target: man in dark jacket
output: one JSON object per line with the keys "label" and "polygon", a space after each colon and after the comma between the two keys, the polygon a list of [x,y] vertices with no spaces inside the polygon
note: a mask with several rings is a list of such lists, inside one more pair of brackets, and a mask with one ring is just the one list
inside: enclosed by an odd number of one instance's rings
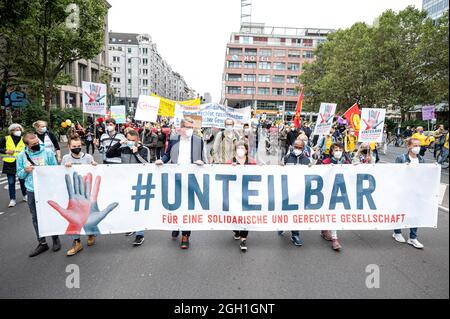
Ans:
{"label": "man in dark jacket", "polygon": [[294,124],[291,124],[290,129],[291,130],[287,133],[287,137],[288,147],[293,145],[299,134],[299,132],[296,128]]}
{"label": "man in dark jacket", "polygon": [[[305,153],[304,148],[305,150],[305,144],[303,140],[297,139],[294,143],[292,151],[283,158],[283,165],[310,165],[311,163],[310,159]],[[291,240],[295,246],[302,246],[303,244],[302,240],[300,239],[300,235],[299,231],[291,231]],[[283,235],[283,231],[278,231],[278,235]]]}
{"label": "man in dark jacket", "polygon": [[145,128],[145,134],[143,139],[143,143],[150,151],[150,159],[153,163],[157,158],[156,157],[156,151],[158,139],[158,137],[151,126]]}
{"label": "man in dark jacket", "polygon": [[[155,164],[162,165],[165,163],[178,164],[187,164],[194,163],[192,164],[202,165],[207,162],[204,150],[203,140],[198,136],[193,135],[194,122],[191,118],[186,118],[181,120],[179,134],[173,137],[169,142],[167,151],[161,159],[156,161]],[[183,230],[180,249],[189,249],[189,238],[192,232]],[[172,231],[172,239],[177,239],[179,235],[179,231]]]}
{"label": "man in dark jacket", "polygon": [[[127,128],[125,136],[127,137],[119,142],[110,147],[106,153],[106,158],[121,157],[121,164],[143,164],[151,162],[150,157],[150,150],[140,142],[139,137],[139,133],[132,128]],[[134,246],[140,246],[144,241],[144,230],[135,232],[136,237],[133,243]],[[125,235],[130,235],[133,233],[128,233]]]}

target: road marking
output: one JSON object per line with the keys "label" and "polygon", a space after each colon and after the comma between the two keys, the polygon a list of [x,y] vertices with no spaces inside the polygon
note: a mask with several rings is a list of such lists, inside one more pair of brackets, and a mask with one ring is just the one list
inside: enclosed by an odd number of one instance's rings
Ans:
{"label": "road marking", "polygon": [[2,180],[4,181],[0,181],[0,185],[3,184],[8,183],[8,181],[6,180]]}
{"label": "road marking", "polygon": [[5,212],[0,212],[0,216],[1,215],[5,214]]}

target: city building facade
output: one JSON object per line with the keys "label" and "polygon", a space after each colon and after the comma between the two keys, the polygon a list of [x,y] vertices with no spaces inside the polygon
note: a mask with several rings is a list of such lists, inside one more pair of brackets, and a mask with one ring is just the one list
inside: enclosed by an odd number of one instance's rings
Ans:
{"label": "city building facade", "polygon": [[243,23],[239,32],[232,33],[226,48],[226,52],[222,86],[222,103],[234,107],[242,107],[251,106],[257,115],[265,113],[268,118],[280,117],[284,114],[286,119],[292,118],[295,113],[295,108],[299,93],[298,89],[299,85],[298,80],[304,63],[314,61],[314,50],[318,45],[326,40],[327,36],[335,30],[328,29],[317,29],[277,27],[269,27],[262,23]]}
{"label": "city building facade", "polygon": [[435,20],[441,17],[449,8],[449,0],[423,0],[422,5],[422,9],[426,11],[427,11],[429,17],[430,17],[434,20]]}
{"label": "city building facade", "polygon": [[173,71],[169,64],[164,60],[158,52],[156,45],[149,34],[123,33],[109,32],[109,56],[110,66],[112,70],[111,86],[113,91],[114,99],[116,104],[126,105],[132,110],[137,102],[139,95],[148,95],[155,93],[160,96],[173,100],[184,100],[192,98],[194,94],[192,89],[187,84],[183,77],[178,73]]}

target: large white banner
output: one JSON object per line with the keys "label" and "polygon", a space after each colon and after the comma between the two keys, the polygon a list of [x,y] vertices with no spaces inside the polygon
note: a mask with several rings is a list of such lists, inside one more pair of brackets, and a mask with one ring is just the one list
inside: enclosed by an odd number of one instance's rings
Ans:
{"label": "large white banner", "polygon": [[380,143],[382,142],[383,134],[384,127],[385,115],[386,110],[378,108],[362,108],[361,113],[360,128],[358,142],[373,142]]}
{"label": "large white banner", "polygon": [[177,165],[157,166],[153,164],[142,165],[125,164],[121,165],[75,166],[67,168],[62,166],[36,167],[33,173],[40,236],[81,233],[120,233],[150,229],[173,230],[232,230],[245,229],[254,231],[293,230],[320,230],[333,229],[344,230],[390,229],[412,227],[437,227],[437,220],[440,177],[440,166],[433,164],[409,165],[405,164],[290,166]]}
{"label": "large white banner", "polygon": [[156,122],[160,103],[160,98],[152,96],[140,95],[138,101],[135,115],[134,119],[147,122]]}
{"label": "large white banner", "polygon": [[337,104],[333,103],[321,103],[318,118],[317,116],[317,121],[315,126],[313,135],[325,135],[329,134],[330,131],[333,123],[333,120],[336,109]]}
{"label": "large white banner", "polygon": [[251,108],[250,106],[238,109],[223,105],[214,103],[201,104],[202,127],[206,127],[225,128],[224,122],[227,118],[231,118],[234,120],[236,129],[240,129],[243,128],[243,124],[247,123],[250,124],[251,118]]}
{"label": "large white banner", "polygon": [[82,88],[83,92],[82,96],[83,112],[85,113],[105,115],[106,113],[106,108],[107,104],[106,97],[107,93],[106,84],[89,82],[82,81]]}

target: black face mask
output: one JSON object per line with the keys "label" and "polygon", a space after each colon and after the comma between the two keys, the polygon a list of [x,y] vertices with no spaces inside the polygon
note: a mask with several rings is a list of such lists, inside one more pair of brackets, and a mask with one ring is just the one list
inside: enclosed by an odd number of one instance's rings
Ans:
{"label": "black face mask", "polygon": [[40,150],[40,144],[34,144],[36,145],[32,145],[30,148],[31,150],[35,152]]}
{"label": "black face mask", "polygon": [[77,155],[80,154],[81,150],[81,147],[77,147],[79,148],[72,148],[71,151],[72,153]]}

